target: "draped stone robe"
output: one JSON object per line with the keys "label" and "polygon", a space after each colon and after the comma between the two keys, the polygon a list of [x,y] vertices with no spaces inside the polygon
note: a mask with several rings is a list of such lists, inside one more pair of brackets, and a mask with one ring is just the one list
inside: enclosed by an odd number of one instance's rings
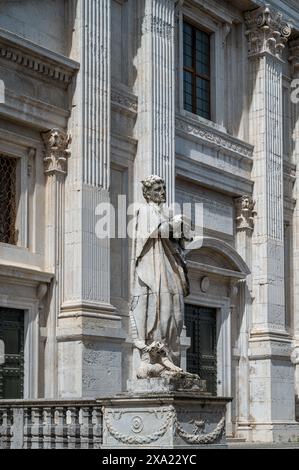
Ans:
{"label": "draped stone robe", "polygon": [[154,341],[159,341],[165,346],[169,357],[175,365],[180,366],[180,336],[183,325],[183,312],[184,306],[183,297],[188,294],[188,283],[184,261],[178,241],[172,238],[163,238],[163,234],[169,225],[169,218],[158,205],[151,202],[140,208],[137,213],[132,257],[133,271],[131,318],[133,323],[133,334],[136,346],[140,349],[145,345],[149,345]]}

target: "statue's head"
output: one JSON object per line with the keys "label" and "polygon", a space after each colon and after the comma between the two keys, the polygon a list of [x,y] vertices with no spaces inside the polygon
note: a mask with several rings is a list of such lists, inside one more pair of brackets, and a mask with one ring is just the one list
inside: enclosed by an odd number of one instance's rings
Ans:
{"label": "statue's head", "polygon": [[157,204],[161,204],[166,202],[166,185],[164,180],[159,176],[155,175],[151,175],[142,181],[143,188],[143,195],[147,202],[151,201]]}

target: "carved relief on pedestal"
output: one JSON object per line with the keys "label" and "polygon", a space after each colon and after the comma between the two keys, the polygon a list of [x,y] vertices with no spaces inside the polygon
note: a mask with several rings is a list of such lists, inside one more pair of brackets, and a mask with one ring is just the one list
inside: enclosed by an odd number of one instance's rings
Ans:
{"label": "carved relief on pedestal", "polygon": [[[145,410],[142,411],[142,417],[136,414],[130,420],[131,410],[105,410],[103,415],[105,430],[108,435],[122,444],[129,445],[140,445],[151,444],[158,441],[164,437],[167,432],[179,437],[189,445],[210,444],[219,442],[225,429],[225,418],[223,415],[219,422],[214,426],[200,415],[197,416],[192,413],[192,418],[187,424],[182,414],[172,407],[164,408]],[[148,428],[152,430],[147,433],[143,433],[144,429],[144,421],[148,420]],[[209,432],[205,432],[206,425],[213,430]],[[186,423],[189,428],[192,424],[192,430],[186,430]]]}
{"label": "carved relief on pedestal", "polygon": [[42,134],[45,146],[45,154],[44,158],[45,174],[61,174],[66,175],[67,171],[67,160],[71,153],[68,147],[71,142],[71,137],[69,136],[63,131],[59,129],[54,129]]}
{"label": "carved relief on pedestal", "polygon": [[273,9],[266,5],[257,9],[245,13],[245,21],[248,28],[246,34],[248,38],[249,50],[249,55],[253,55],[266,52],[276,56],[281,54],[291,33],[291,28],[290,24],[284,21],[282,13]]}
{"label": "carved relief on pedestal", "polygon": [[246,230],[253,231],[254,227],[254,217],[257,213],[254,209],[255,204],[250,195],[244,195],[241,197],[236,199],[235,203],[236,209],[236,225],[237,231]]}

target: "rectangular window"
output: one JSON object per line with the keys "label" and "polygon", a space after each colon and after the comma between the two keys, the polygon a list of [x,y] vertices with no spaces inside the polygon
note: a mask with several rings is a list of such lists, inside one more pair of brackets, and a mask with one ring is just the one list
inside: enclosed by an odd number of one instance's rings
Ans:
{"label": "rectangular window", "polygon": [[16,205],[16,185],[17,159],[0,155],[0,242],[14,245],[17,243],[16,222],[16,214],[17,210]]}
{"label": "rectangular window", "polygon": [[210,35],[206,32],[201,30],[186,22],[183,22],[183,42],[184,74],[184,108],[188,111],[203,117],[207,119],[211,119],[210,86]]}
{"label": "rectangular window", "polygon": [[186,304],[185,307],[185,323],[187,332],[187,336],[191,338],[191,345],[187,352],[187,371],[199,375],[201,379],[206,380],[207,391],[217,396],[217,352],[216,329],[216,309],[206,307],[202,307]]}

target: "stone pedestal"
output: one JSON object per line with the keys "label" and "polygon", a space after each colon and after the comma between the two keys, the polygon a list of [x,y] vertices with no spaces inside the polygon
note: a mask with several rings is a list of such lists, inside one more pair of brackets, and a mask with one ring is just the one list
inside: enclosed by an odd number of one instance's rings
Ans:
{"label": "stone pedestal", "polygon": [[[142,392],[136,391],[122,394],[111,400],[104,406],[103,427],[103,448],[146,448],[174,448],[205,447],[219,448],[226,447],[225,424],[226,404],[231,400],[227,398],[213,397],[204,392],[191,390],[187,391],[174,391],[175,386],[172,382],[172,391],[159,391],[167,388],[167,379],[146,379],[146,385],[142,379],[139,387]],[[154,384],[156,391],[151,391]]]}
{"label": "stone pedestal", "polygon": [[127,382],[128,393],[133,395],[136,393],[140,394],[174,392],[178,391],[181,392],[187,392],[200,393],[206,395],[212,395],[206,391],[206,381],[198,378],[182,377],[162,377],[160,378],[132,379]]}

